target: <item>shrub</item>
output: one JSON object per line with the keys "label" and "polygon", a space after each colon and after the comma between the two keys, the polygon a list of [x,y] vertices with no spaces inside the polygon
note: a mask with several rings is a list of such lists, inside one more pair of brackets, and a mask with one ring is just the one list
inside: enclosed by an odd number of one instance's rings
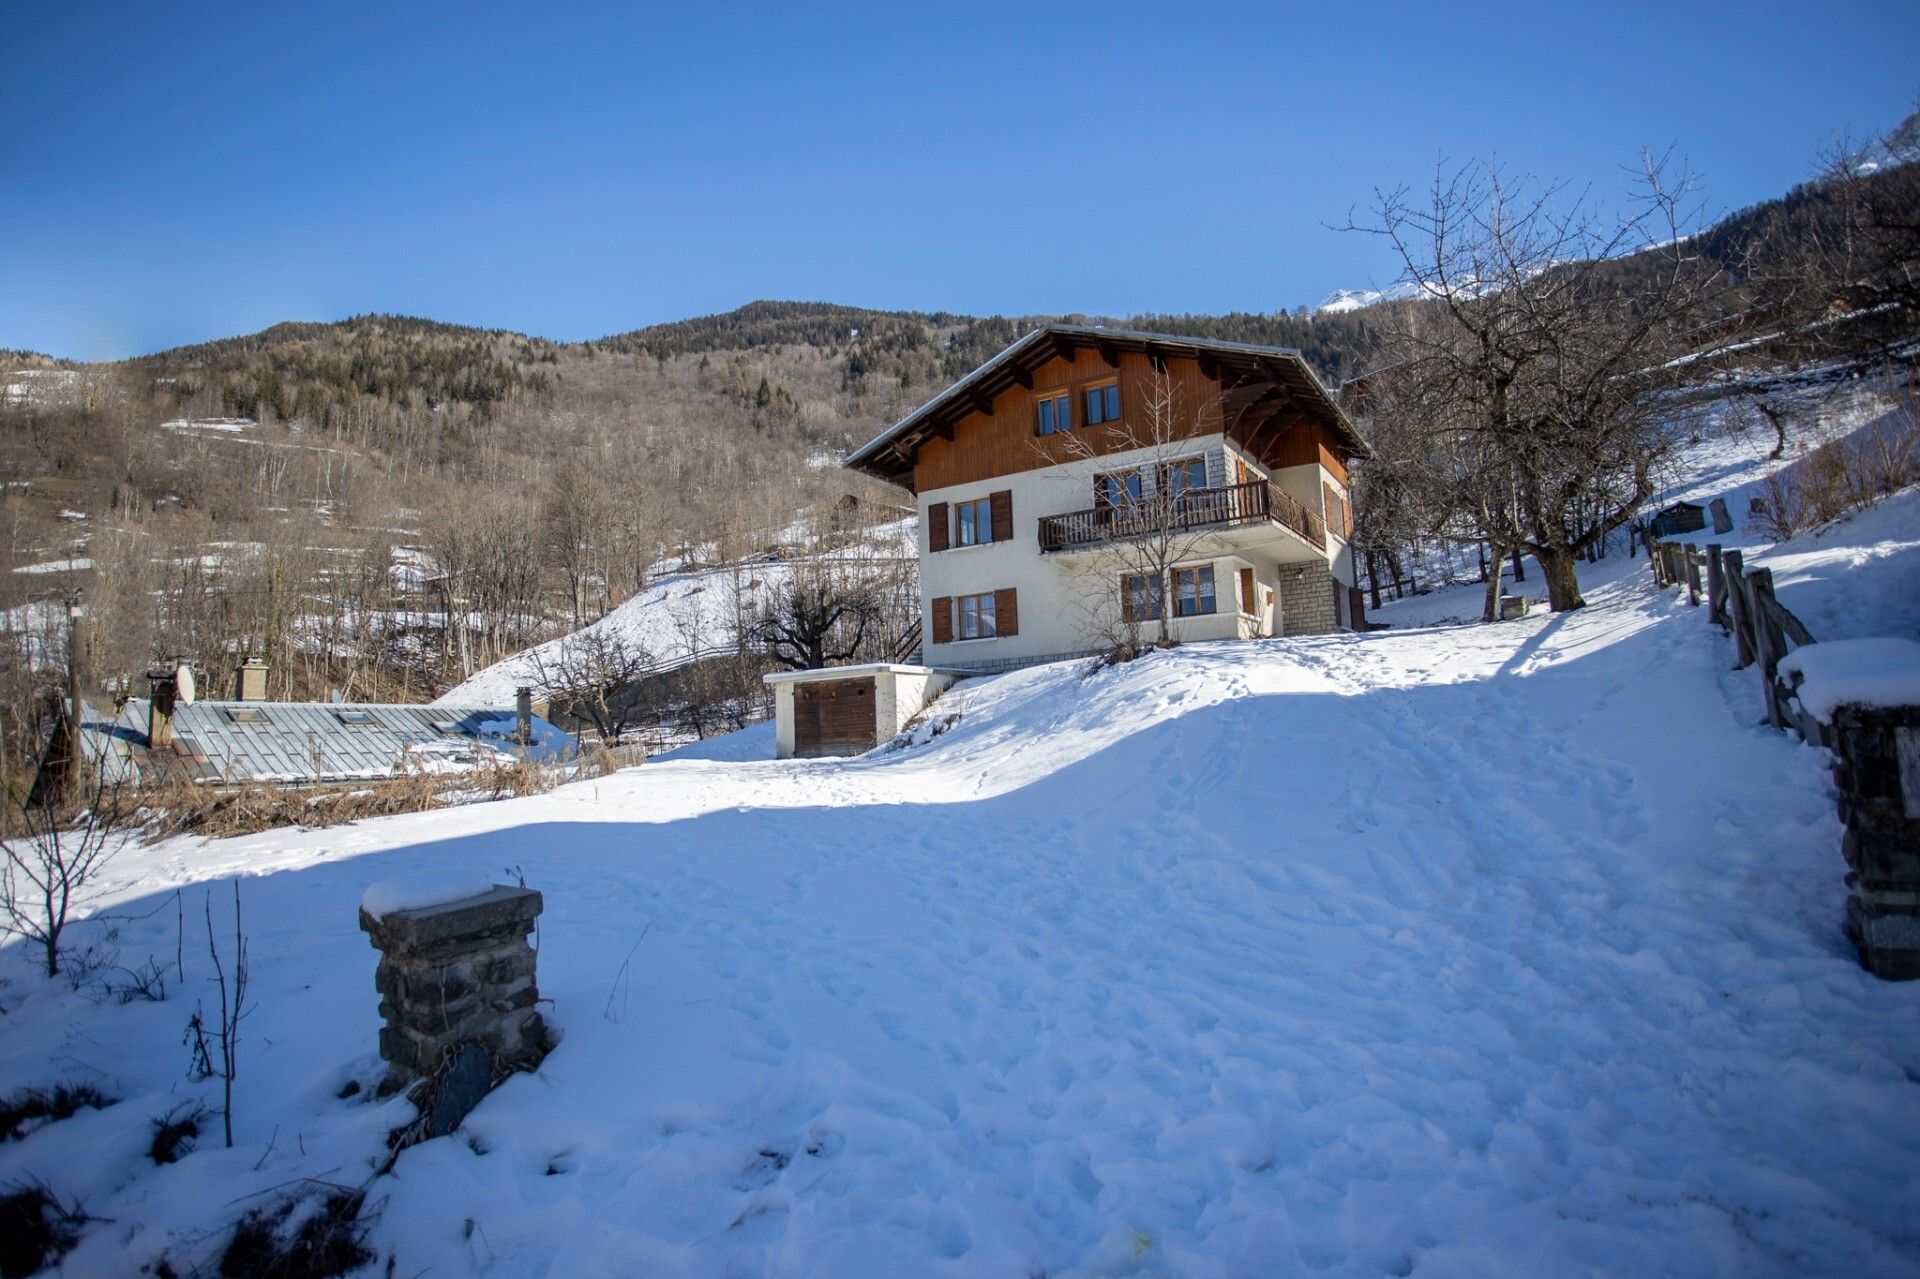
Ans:
{"label": "shrub", "polygon": [[33,1275],[57,1262],[77,1242],[81,1227],[90,1219],[76,1206],[64,1206],[50,1189],[38,1181],[28,1181],[0,1196],[0,1275],[8,1279]]}
{"label": "shrub", "polygon": [[28,1126],[38,1120],[54,1122],[70,1117],[82,1108],[104,1108],[113,1104],[113,1100],[89,1084],[59,1084],[49,1089],[28,1089],[17,1092],[0,1103],[0,1140],[13,1140],[25,1135]]}

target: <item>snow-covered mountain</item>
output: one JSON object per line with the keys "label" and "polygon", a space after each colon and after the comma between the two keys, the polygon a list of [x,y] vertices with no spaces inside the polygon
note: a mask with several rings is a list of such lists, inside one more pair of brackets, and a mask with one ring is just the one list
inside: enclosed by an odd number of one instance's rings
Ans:
{"label": "snow-covered mountain", "polygon": [[1313,314],[1341,314],[1356,311],[1384,302],[1410,299],[1419,296],[1419,286],[1411,282],[1405,282],[1380,289],[1337,289],[1328,294],[1313,310]]}

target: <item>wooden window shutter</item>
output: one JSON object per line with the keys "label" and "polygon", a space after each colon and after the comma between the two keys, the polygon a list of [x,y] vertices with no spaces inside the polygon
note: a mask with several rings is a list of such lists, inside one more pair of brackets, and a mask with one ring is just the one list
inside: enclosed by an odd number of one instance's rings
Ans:
{"label": "wooden window shutter", "polygon": [[1005,588],[994,591],[995,629],[998,636],[1012,636],[1018,634],[1018,619],[1017,590],[1013,588]]}
{"label": "wooden window shutter", "polygon": [[1120,580],[1120,596],[1121,616],[1123,623],[1131,624],[1140,620],[1136,615],[1132,586],[1130,575],[1123,575]]}
{"label": "wooden window shutter", "polygon": [[1259,611],[1256,601],[1254,571],[1250,568],[1240,568],[1239,575],[1241,602],[1241,611],[1253,615]]}
{"label": "wooden window shutter", "polygon": [[948,549],[950,532],[949,525],[949,508],[947,503],[933,503],[928,509],[928,543],[930,552],[940,552]]}
{"label": "wooden window shutter", "polygon": [[1325,522],[1330,529],[1335,529],[1337,521],[1337,498],[1331,484],[1323,481],[1323,510]]}
{"label": "wooden window shutter", "polygon": [[991,528],[991,540],[995,542],[1009,541],[1013,539],[1012,491],[1004,490],[991,493],[990,498]]}
{"label": "wooden window shutter", "polygon": [[932,623],[932,642],[943,644],[953,642],[953,597],[937,597],[931,601]]}

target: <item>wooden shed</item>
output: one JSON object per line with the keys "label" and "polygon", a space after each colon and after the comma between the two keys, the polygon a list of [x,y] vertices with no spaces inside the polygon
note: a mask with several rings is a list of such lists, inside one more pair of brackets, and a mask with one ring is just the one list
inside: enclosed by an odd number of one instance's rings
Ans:
{"label": "wooden shed", "polygon": [[853,755],[870,750],[896,736],[919,712],[959,677],[954,673],[918,666],[885,663],[801,671],[778,672],[763,677],[776,694],[776,756],[781,759]]}
{"label": "wooden shed", "polygon": [[1706,508],[1699,504],[1684,501],[1675,503],[1656,513],[1651,522],[1651,531],[1655,537],[1669,537],[1682,533],[1702,530],[1706,525]]}

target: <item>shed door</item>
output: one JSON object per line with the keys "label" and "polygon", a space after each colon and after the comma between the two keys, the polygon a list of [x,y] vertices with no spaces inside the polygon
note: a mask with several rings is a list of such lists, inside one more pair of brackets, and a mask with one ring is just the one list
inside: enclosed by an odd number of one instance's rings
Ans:
{"label": "shed door", "polygon": [[875,687],[872,678],[797,683],[795,687],[795,756],[802,757],[859,754],[877,746]]}

